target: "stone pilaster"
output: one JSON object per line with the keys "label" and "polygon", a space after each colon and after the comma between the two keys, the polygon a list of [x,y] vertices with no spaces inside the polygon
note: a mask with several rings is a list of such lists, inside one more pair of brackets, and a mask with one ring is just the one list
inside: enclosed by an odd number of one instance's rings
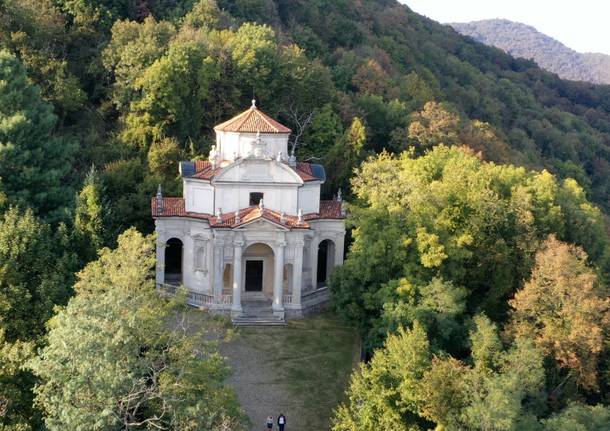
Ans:
{"label": "stone pilaster", "polygon": [[242,258],[242,254],[244,242],[241,237],[236,237],[234,241],[234,252],[233,275],[233,292],[231,312],[234,316],[242,313],[241,298],[241,286]]}
{"label": "stone pilaster", "polygon": [[296,242],[295,247],[295,257],[294,261],[292,277],[293,277],[292,284],[292,304],[296,306],[300,306],[301,304],[302,287],[303,273],[303,251],[304,243],[303,239],[299,237]]}
{"label": "stone pilaster", "polygon": [[283,303],[283,284],[284,262],[284,255],[286,243],[283,234],[277,239],[276,243],[274,261],[275,262],[274,269],[273,299],[273,306],[272,306],[274,313],[283,315],[284,310]]}

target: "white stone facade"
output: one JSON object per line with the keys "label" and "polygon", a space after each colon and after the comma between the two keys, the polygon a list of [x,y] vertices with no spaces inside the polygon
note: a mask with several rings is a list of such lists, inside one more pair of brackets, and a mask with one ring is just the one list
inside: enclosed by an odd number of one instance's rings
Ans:
{"label": "white stone facade", "polygon": [[249,301],[267,304],[276,317],[283,319],[286,314],[299,316],[328,299],[327,279],[333,268],[343,262],[345,227],[344,220],[345,212],[340,198],[330,201],[320,201],[320,187],[326,178],[322,166],[299,163],[286,157],[289,133],[282,129],[278,133],[274,128],[284,127],[261,112],[254,106],[238,117],[238,124],[231,124],[224,130],[216,128],[218,149],[214,148],[207,162],[182,162],[183,198],[165,198],[159,193],[151,202],[158,237],[156,278],[158,287],[182,285],[189,291],[189,302],[217,311],[229,312],[236,317],[242,316]]}

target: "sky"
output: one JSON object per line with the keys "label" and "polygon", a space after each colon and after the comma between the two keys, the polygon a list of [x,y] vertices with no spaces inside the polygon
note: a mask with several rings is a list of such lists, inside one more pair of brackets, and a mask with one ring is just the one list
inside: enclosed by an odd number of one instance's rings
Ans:
{"label": "sky", "polygon": [[464,22],[484,19],[501,18],[519,22],[533,26],[542,32],[558,40],[574,50],[581,52],[600,52],[610,55],[610,1],[606,0],[489,0],[400,0],[416,12],[443,23],[454,22]]}

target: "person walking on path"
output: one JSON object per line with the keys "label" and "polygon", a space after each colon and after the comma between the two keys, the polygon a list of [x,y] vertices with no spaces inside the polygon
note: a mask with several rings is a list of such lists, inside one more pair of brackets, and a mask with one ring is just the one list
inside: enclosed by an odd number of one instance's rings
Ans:
{"label": "person walking on path", "polygon": [[271,430],[273,427],[273,422],[274,424],[273,417],[269,415],[266,421],[266,425],[268,430]]}
{"label": "person walking on path", "polygon": [[283,413],[279,413],[281,414],[278,416],[277,424],[278,422],[279,431],[284,431],[284,430],[286,423],[286,418]]}

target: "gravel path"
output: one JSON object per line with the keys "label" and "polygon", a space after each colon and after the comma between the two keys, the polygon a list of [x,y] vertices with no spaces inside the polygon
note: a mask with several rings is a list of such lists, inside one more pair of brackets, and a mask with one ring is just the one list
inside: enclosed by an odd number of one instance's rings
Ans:
{"label": "gravel path", "polygon": [[[233,372],[227,383],[236,389],[240,403],[252,422],[250,431],[266,431],[265,423],[267,416],[272,415],[275,420],[281,412],[287,417],[286,431],[295,431],[304,430],[304,424],[299,422],[299,413],[303,408],[301,402],[292,395],[277,372],[271,352],[267,353],[261,348],[252,347],[244,338],[239,336],[229,343],[221,345],[221,353],[227,357]],[[248,331],[263,331],[271,338],[274,332],[284,330],[284,328],[249,328]],[[275,431],[278,426],[274,426]]]}

